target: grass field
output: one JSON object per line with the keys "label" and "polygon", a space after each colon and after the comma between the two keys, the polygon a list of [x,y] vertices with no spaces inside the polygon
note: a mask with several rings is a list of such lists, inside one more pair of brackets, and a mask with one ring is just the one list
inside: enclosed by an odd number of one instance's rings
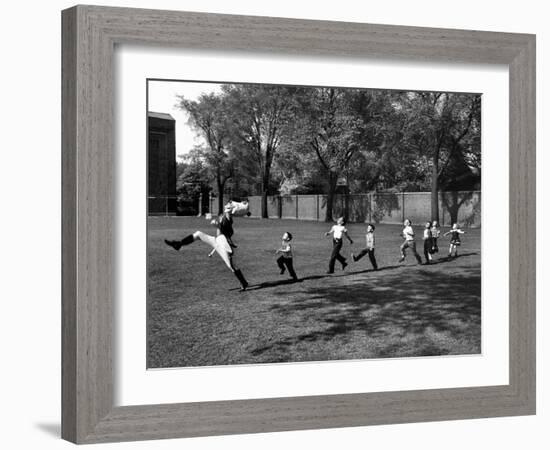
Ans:
{"label": "grass field", "polygon": [[[401,225],[379,225],[376,229],[376,255],[380,270],[373,272],[367,256],[357,263],[351,263],[350,252],[360,250],[364,244],[365,224],[351,224],[347,227],[355,245],[345,244],[342,252],[350,264],[343,272],[337,262],[335,275],[326,275],[332,239],[323,235],[331,226],[325,223],[285,220],[235,219],[236,262],[252,286],[245,292],[239,292],[237,280],[217,255],[207,258],[210,248],[199,241],[176,252],[164,244],[163,239],[181,238],[198,229],[214,235],[216,230],[203,218],[185,217],[150,217],[148,223],[148,364],[149,368],[238,364],[469,354],[481,353],[481,303],[480,229],[469,229],[463,237],[458,259],[446,260],[449,237],[440,239],[440,252],[431,266],[418,265],[410,253],[404,263],[398,264]],[[274,252],[279,247],[282,234],[287,230],[293,233],[294,264],[300,281],[295,283],[279,273]],[[421,226],[415,226],[418,249],[421,253]]]}

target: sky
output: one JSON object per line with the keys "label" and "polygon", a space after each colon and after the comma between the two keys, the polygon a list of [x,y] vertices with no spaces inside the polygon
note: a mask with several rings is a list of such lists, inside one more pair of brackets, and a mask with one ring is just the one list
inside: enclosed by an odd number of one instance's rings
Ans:
{"label": "sky", "polygon": [[186,99],[195,100],[203,93],[209,93],[221,90],[221,85],[212,83],[198,82],[197,83],[180,81],[149,81],[148,88],[148,112],[166,113],[171,115],[176,120],[176,150],[177,160],[179,155],[187,154],[194,146],[204,144],[204,140],[187,124],[188,118],[188,114],[175,106],[177,102],[177,95],[183,95]]}

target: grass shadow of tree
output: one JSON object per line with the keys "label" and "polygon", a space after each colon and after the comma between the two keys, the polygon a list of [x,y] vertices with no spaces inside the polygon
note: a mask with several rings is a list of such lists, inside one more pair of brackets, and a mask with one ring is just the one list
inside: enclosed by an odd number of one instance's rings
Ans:
{"label": "grass shadow of tree", "polygon": [[[451,276],[419,268],[416,277],[404,277],[398,272],[367,280],[355,281],[345,286],[314,285],[303,288],[302,301],[288,300],[271,306],[272,312],[295,319],[299,316],[303,318],[303,328],[294,334],[253,349],[251,353],[256,356],[268,353],[279,356],[302,342],[329,343],[335,340],[346,341],[358,333],[367,335],[376,345],[369,354],[375,357],[431,356],[449,354],[472,354],[481,352],[481,280],[479,267],[463,270],[461,275]],[[318,324],[314,327],[308,327],[308,322]]]}

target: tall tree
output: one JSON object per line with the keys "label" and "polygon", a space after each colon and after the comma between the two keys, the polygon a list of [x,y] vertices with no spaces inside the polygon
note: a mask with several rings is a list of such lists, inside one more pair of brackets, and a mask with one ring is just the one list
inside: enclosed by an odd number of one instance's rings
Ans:
{"label": "tall tree", "polygon": [[227,112],[227,106],[223,95],[215,93],[203,94],[195,101],[186,99],[182,96],[178,96],[178,107],[189,114],[189,124],[200,132],[207,145],[200,152],[212,174],[215,181],[218,200],[218,214],[223,213],[223,194],[226,183],[233,175],[233,167],[234,161],[231,150],[231,140],[229,118]]}
{"label": "tall tree", "polygon": [[[455,151],[461,147],[464,140],[473,139],[475,135],[479,135],[479,129],[477,125],[480,121],[480,95],[437,92],[420,92],[418,93],[409,93],[407,97],[410,117],[415,119],[413,132],[419,154],[428,156],[431,168],[431,210],[432,220],[439,220],[439,192],[440,178]],[[479,147],[469,149],[475,152],[479,151]]]}
{"label": "tall tree", "polygon": [[178,196],[178,202],[185,204],[193,203],[202,197],[203,204],[198,204],[198,212],[202,214],[203,210],[202,207],[211,189],[210,184],[212,177],[209,170],[204,161],[203,155],[204,149],[198,148],[194,148],[188,154],[178,156],[184,161],[178,162],[176,170],[177,174],[176,188]]}
{"label": "tall tree", "polygon": [[268,199],[274,158],[283,141],[289,125],[294,117],[296,88],[277,85],[224,85],[223,90],[231,110],[232,131],[239,139],[248,152],[249,157],[254,161],[259,178],[262,196],[261,209],[261,218],[268,218]]}
{"label": "tall tree", "polygon": [[301,142],[301,146],[313,152],[325,176],[327,200],[326,204],[325,221],[333,221],[333,208],[338,179],[345,174],[353,160],[361,150],[366,150],[369,144],[368,138],[372,115],[370,108],[376,102],[370,92],[352,89],[343,89],[328,87],[302,89],[300,95],[301,105],[300,118],[295,122],[294,135],[296,140]]}

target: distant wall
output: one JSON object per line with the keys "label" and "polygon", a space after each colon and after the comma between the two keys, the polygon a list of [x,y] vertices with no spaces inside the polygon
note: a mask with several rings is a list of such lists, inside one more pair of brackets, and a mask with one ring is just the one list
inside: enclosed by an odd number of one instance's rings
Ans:
{"label": "distant wall", "polygon": [[[406,217],[416,225],[431,219],[431,192],[403,192],[401,193],[376,193],[364,194],[336,195],[333,204],[333,218],[347,216],[348,222],[367,222],[391,224],[401,224]],[[481,227],[481,191],[462,191],[460,192],[443,192],[439,194],[440,220],[441,225],[448,226],[455,222],[465,227]],[[326,209],[326,195],[290,195],[286,196],[268,196],[268,213],[270,219],[290,219],[324,221]],[[251,217],[261,217],[261,196],[250,196],[248,199],[250,206]],[[211,198],[211,211],[216,215],[217,203],[216,198]],[[224,202],[230,201],[230,197],[224,198]]]}

